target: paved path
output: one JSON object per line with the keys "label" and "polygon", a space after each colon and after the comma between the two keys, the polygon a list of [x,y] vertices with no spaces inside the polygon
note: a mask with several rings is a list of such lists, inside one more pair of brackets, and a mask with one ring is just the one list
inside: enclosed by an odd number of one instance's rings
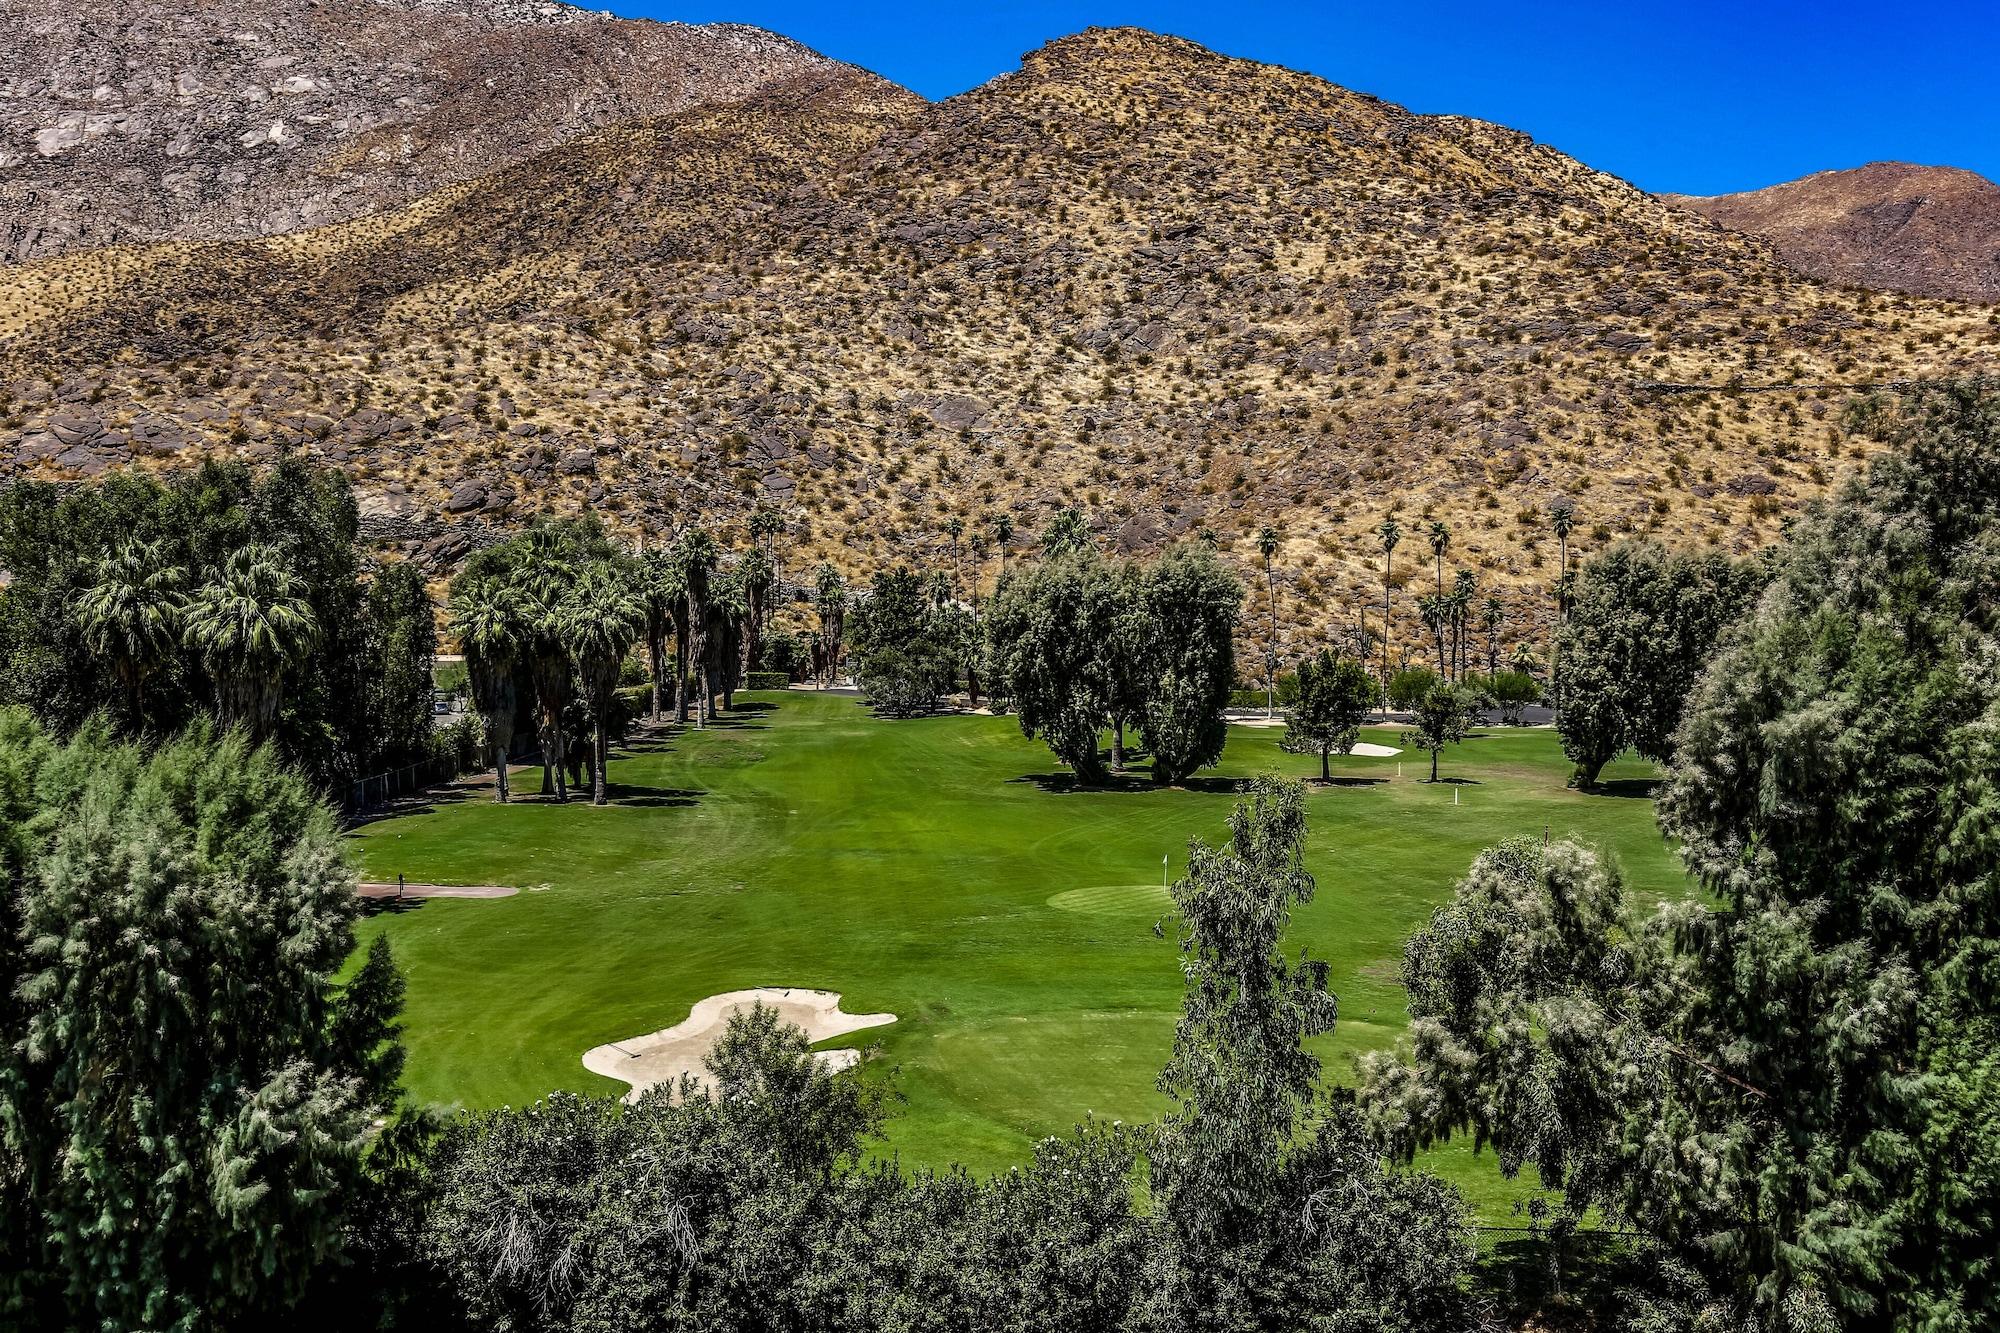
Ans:
{"label": "paved path", "polygon": [[[406,883],[401,890],[401,896],[410,899],[447,898],[490,899],[514,896],[519,892],[518,888],[506,886],[459,886],[413,883]],[[363,882],[357,886],[358,897],[371,900],[392,900],[398,897],[398,886],[394,883]]]}

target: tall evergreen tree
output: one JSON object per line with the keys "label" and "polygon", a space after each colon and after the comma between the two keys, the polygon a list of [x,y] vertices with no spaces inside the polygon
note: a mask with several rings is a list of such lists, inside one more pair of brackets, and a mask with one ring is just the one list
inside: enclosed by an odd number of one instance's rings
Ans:
{"label": "tall evergreen tree", "polygon": [[1220,759],[1228,731],[1224,715],[1235,678],[1234,635],[1243,599],[1242,587],[1213,551],[1197,543],[1177,543],[1140,571],[1136,581],[1142,640],[1133,646],[1143,692],[1144,727],[1155,783],[1172,785]]}

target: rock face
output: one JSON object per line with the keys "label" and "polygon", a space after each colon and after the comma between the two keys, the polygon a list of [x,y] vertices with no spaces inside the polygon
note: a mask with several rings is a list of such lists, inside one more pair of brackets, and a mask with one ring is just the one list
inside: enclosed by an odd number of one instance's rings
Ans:
{"label": "rock face", "polygon": [[833,63],[784,38],[752,28],[622,21],[542,0],[0,0],[0,264],[118,243],[269,236],[371,214],[507,165],[593,129],[751,95],[762,87]]}
{"label": "rock face", "polygon": [[1786,262],[1802,272],[1822,280],[1968,302],[2000,303],[2000,186],[1974,173],[1954,168],[1883,162],[1849,170],[1829,171],[1755,191],[1708,197],[1665,195],[1727,227],[1769,238]]}

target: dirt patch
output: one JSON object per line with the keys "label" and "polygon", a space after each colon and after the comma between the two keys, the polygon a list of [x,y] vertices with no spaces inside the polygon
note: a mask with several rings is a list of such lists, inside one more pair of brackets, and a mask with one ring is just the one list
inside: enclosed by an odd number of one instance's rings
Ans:
{"label": "dirt patch", "polygon": [[[595,1047],[584,1054],[581,1062],[592,1072],[633,1085],[625,1100],[632,1101],[648,1089],[662,1083],[677,1083],[683,1074],[692,1075],[703,1088],[712,1085],[704,1060],[725,1031],[730,1015],[758,1004],[776,1011],[779,1019],[802,1029],[810,1041],[817,1042],[897,1021],[894,1013],[851,1014],[841,1011],[839,993],[804,989],[765,987],[722,993],[697,1002],[684,1022],[646,1035]],[[816,1059],[832,1070],[857,1064],[860,1052],[848,1049],[813,1052]]]}
{"label": "dirt patch", "polygon": [[515,896],[519,891],[516,887],[491,885],[479,886],[461,886],[409,883],[399,886],[394,883],[363,882],[357,886],[357,896],[370,901],[394,900],[400,897],[407,899],[454,898],[469,899],[493,899]]}

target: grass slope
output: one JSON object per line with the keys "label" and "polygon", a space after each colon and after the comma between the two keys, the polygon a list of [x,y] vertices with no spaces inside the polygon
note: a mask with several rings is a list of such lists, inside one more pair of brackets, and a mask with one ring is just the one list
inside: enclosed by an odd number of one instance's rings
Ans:
{"label": "grass slope", "polygon": [[[440,1104],[518,1104],[556,1088],[623,1091],[578,1063],[586,1048],[672,1025],[702,996],[764,984],[839,990],[850,1012],[894,1011],[897,1024],[829,1044],[881,1045],[868,1076],[886,1078],[903,1097],[887,1145],[910,1161],[995,1169],[1024,1158],[1032,1140],[1086,1116],[1146,1120],[1166,1106],[1152,1083],[1169,1050],[1181,990],[1174,943],[1152,931],[1168,908],[1160,858],[1181,874],[1189,838],[1222,839],[1235,778],[1270,770],[1305,775],[1318,761],[1280,753],[1277,730],[1233,729],[1223,764],[1182,790],[1071,791],[1046,750],[1005,717],[877,721],[853,698],[787,693],[745,696],[752,710],[709,730],[640,744],[612,765],[614,806],[493,805],[478,791],[360,829],[353,838],[369,879],[517,884],[531,891],[503,901],[438,901],[371,920],[366,933],[387,931],[408,977],[409,1088]],[[1462,786],[1423,784],[1424,759],[1348,759],[1336,763],[1342,785],[1312,790],[1310,863],[1319,893],[1295,919],[1291,941],[1330,961],[1342,1019],[1323,1047],[1332,1074],[1347,1077],[1349,1054],[1391,1044],[1406,1026],[1395,975],[1401,945],[1481,847],[1506,836],[1575,833],[1615,851],[1641,890],[1680,893],[1686,883],[1654,828],[1645,766],[1628,763],[1607,772],[1618,795],[1582,796],[1563,787],[1568,767],[1551,732],[1494,730],[1446,752],[1442,772]],[[1496,1220],[1518,1189],[1463,1153],[1443,1153],[1436,1164]]]}

